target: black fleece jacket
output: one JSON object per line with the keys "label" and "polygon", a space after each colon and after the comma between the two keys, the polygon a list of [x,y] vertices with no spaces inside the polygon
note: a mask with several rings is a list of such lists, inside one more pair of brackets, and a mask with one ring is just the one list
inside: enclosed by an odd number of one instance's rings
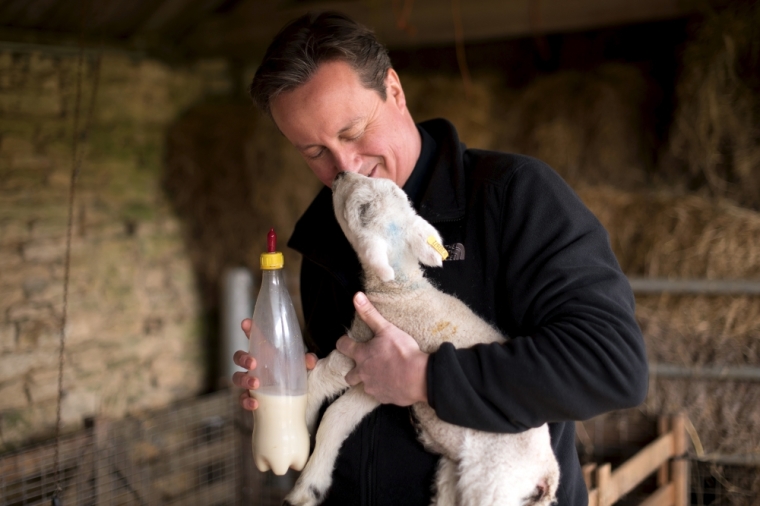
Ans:
{"label": "black fleece jacket", "polygon": [[[438,288],[463,300],[476,314],[500,328],[511,339],[505,344],[479,345],[469,349],[456,349],[447,343],[430,356],[427,370],[428,400],[441,420],[485,431],[513,433],[549,423],[553,448],[560,464],[559,506],[586,505],[587,496],[575,447],[574,420],[583,420],[608,411],[635,406],[645,399],[648,379],[645,346],[635,319],[633,293],[610,248],[606,231],[563,180],[546,164],[529,157],[467,148],[459,142],[454,126],[442,119],[419,124],[423,151],[406,188],[420,215],[439,229],[446,245],[455,254],[440,268],[427,268],[426,275]],[[366,417],[342,446],[325,505],[429,505],[437,456],[426,453],[416,438],[409,409],[385,404]],[[332,214],[331,192],[325,187],[299,221],[288,245],[302,253],[301,291],[307,330],[320,357],[328,355],[353,318],[352,294],[361,289],[359,262]]]}

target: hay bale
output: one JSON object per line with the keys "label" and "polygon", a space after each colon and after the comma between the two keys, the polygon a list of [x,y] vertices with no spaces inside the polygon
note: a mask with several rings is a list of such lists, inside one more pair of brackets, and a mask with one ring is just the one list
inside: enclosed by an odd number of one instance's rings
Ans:
{"label": "hay bale", "polygon": [[473,79],[469,97],[467,94],[461,77],[457,75],[429,74],[417,74],[409,73],[401,76],[408,107],[416,122],[442,117],[450,121],[456,126],[461,140],[470,147],[486,149],[494,148],[494,135],[492,111],[496,95],[508,95],[509,91],[500,86],[500,79],[493,75],[481,75]]}
{"label": "hay bale", "polygon": [[581,198],[596,215],[609,232],[612,246],[624,271],[632,276],[710,279],[760,279],[760,214],[737,206],[726,199],[708,199],[694,195],[681,195],[666,191],[626,192],[607,186],[581,186],[577,190]]}
{"label": "hay bale", "polygon": [[667,156],[663,163],[663,173],[672,180],[685,179],[691,188],[705,187],[714,195],[732,198],[749,207],[760,209],[760,127],[760,34],[760,5],[756,2],[732,2],[724,8],[707,12],[684,51],[682,69],[676,92],[678,104],[671,130]]}
{"label": "hay bale", "polygon": [[647,83],[641,71],[633,65],[606,64],[591,72],[565,71],[538,78],[515,97],[501,97],[501,113],[495,119],[498,131],[496,142],[499,149],[535,156],[551,165],[570,185],[606,183],[621,188],[635,188],[645,184],[652,157],[646,142],[641,114],[646,96]]}
{"label": "hay bale", "polygon": [[[608,187],[587,187],[579,188],[578,193],[608,230],[612,246],[626,273],[633,276],[711,279],[760,279],[760,213],[741,208],[725,200],[711,200],[692,195],[675,195],[663,192],[625,192]],[[718,296],[661,294],[637,296],[636,314],[643,331],[650,361],[692,367],[707,365],[713,366],[760,365],[760,298],[755,296],[725,295]],[[760,452],[760,390],[757,383],[653,378],[644,410],[652,415],[673,414],[685,408],[707,451],[737,454]]]}
{"label": "hay bale", "polygon": [[494,74],[483,73],[473,76],[469,97],[465,92],[461,76],[405,73],[402,78],[409,108],[415,120],[420,121],[434,117],[443,117],[455,124],[463,141],[470,147],[508,151],[534,156],[548,163],[571,184],[590,183],[606,183],[622,188],[635,188],[645,183],[652,163],[652,156],[645,137],[641,113],[646,97],[647,83],[641,71],[633,65],[606,64],[591,72],[565,71],[538,78],[522,90],[508,89],[502,79]]}

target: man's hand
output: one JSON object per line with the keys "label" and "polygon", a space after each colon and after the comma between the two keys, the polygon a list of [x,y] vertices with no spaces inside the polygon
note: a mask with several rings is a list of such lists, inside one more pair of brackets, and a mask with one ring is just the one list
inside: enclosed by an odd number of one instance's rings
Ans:
{"label": "man's hand", "polygon": [[340,337],[336,345],[338,350],[355,361],[357,366],[346,375],[346,381],[353,386],[363,382],[365,392],[372,396],[381,403],[408,406],[420,401],[427,402],[427,390],[426,373],[428,354],[421,351],[417,343],[412,337],[389,322],[378,312],[363,293],[359,292],[354,296],[354,303],[357,313],[373,332],[375,337],[366,343],[358,343],[347,336]]}
{"label": "man's hand", "polygon": [[[234,372],[232,379],[233,384],[246,390],[240,396],[240,403],[243,408],[247,410],[252,411],[258,408],[258,402],[250,396],[249,390],[254,390],[259,388],[260,384],[259,379],[255,377],[251,377],[247,372]],[[249,371],[255,369],[257,364],[255,357],[242,350],[237,350],[233,356],[233,360],[235,364]],[[305,357],[307,370],[311,370],[315,367],[317,360],[317,356],[311,353],[307,353]],[[252,319],[244,319],[241,323],[241,327],[247,337],[250,339],[250,332],[252,325]]]}

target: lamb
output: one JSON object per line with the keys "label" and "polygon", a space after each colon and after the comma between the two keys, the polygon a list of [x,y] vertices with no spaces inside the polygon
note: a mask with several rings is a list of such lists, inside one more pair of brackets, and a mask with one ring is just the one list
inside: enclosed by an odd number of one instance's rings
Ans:
{"label": "lamb", "polygon": [[[415,338],[422,350],[431,354],[446,340],[458,347],[470,347],[479,343],[505,342],[505,338],[498,330],[478,317],[461,301],[438,290],[424,277],[419,262],[429,266],[442,266],[442,239],[435,228],[415,213],[403,191],[391,180],[370,178],[354,173],[339,173],[333,184],[333,202],[337,220],[358,255],[363,269],[366,295],[384,317]],[[551,447],[547,424],[515,435],[488,433],[453,425],[440,420],[428,403],[417,403],[412,407],[417,420],[420,440],[428,450],[441,455],[435,479],[434,505],[443,506],[529,506],[547,506],[554,502],[559,481],[559,467]],[[326,411],[318,429],[314,451],[285,503],[294,506],[312,506],[321,503],[331,484],[331,474],[342,442],[363,418],[378,406],[378,401],[364,392],[361,384],[349,388],[344,376],[354,367],[354,361],[336,350],[315,365],[308,378],[307,422],[311,433],[322,401],[344,392]],[[358,315],[347,335],[360,342],[365,342],[374,336]]]}

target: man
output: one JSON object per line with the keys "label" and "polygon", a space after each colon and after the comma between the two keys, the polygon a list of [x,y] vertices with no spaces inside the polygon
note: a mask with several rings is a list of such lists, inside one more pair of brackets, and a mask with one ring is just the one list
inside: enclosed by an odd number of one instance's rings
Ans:
{"label": "man", "polygon": [[[322,358],[336,347],[357,363],[346,379],[352,386],[363,381],[365,390],[384,404],[368,416],[342,445],[333,475],[334,482],[323,504],[428,505],[437,457],[424,451],[416,436],[408,405],[427,401],[444,421],[485,431],[514,433],[549,422],[553,448],[562,469],[558,498],[559,505],[586,505],[587,496],[574,443],[574,420],[586,419],[606,411],[634,406],[643,401],[647,387],[647,367],[643,341],[635,320],[632,292],[610,249],[605,230],[562,180],[547,165],[528,157],[464,148],[450,122],[435,120],[416,125],[407,108],[403,89],[384,49],[367,29],[338,14],[307,14],[284,29],[272,43],[251,85],[252,97],[302,155],[313,172],[326,185],[297,224],[289,245],[303,254],[301,287],[306,326]],[[360,265],[333,216],[329,185],[341,170],[393,180],[406,191],[418,212],[441,232],[447,247],[458,253],[440,269],[427,269],[426,274],[440,289],[460,298],[482,317],[510,336],[510,342],[458,350],[447,344],[431,355],[423,354],[412,338],[383,319],[360,292]],[[374,340],[360,345],[343,336],[356,310],[375,332]],[[245,389],[257,389],[259,381],[237,372],[233,383]],[[242,351],[234,354],[237,365],[255,369],[255,359]],[[243,394],[242,405],[255,410],[256,402]],[[309,354],[306,367],[313,367],[315,357]],[[248,333],[250,320],[242,324]]]}

